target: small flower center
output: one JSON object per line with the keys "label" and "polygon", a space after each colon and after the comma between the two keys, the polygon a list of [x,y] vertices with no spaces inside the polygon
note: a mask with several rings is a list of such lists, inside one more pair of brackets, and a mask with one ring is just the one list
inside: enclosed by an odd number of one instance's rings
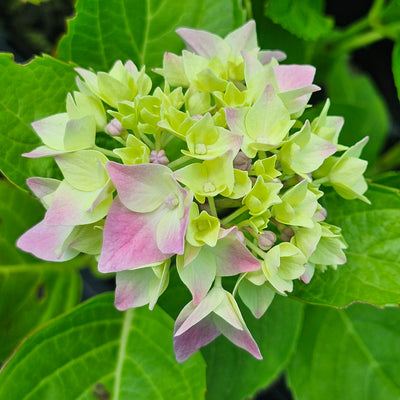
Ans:
{"label": "small flower center", "polygon": [[164,199],[164,204],[165,204],[167,208],[171,210],[177,207],[179,203],[179,201],[175,195],[171,193]]}
{"label": "small flower center", "polygon": [[204,183],[203,187],[203,191],[206,193],[214,192],[216,188],[215,189],[215,185],[211,182],[208,182]]}
{"label": "small flower center", "polygon": [[195,153],[201,155],[203,155],[207,153],[207,146],[204,144],[196,144],[195,147]]}

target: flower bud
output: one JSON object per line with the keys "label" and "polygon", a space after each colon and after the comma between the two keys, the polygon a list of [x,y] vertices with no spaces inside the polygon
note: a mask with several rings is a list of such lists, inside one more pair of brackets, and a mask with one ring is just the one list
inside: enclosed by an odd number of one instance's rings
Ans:
{"label": "flower bud", "polygon": [[325,220],[327,216],[327,210],[325,208],[321,207],[321,209],[317,212],[315,213],[314,218],[317,222],[321,222]]}
{"label": "flower bud", "polygon": [[122,125],[120,121],[118,119],[114,118],[107,124],[106,131],[109,135],[114,136],[118,136],[125,130]]}
{"label": "flower bud", "polygon": [[149,156],[149,159],[150,163],[165,165],[168,165],[169,163],[169,159],[167,158],[164,150],[159,150],[161,151],[152,150]]}
{"label": "flower bud", "polygon": [[275,243],[276,239],[276,236],[274,232],[270,231],[264,231],[258,238],[258,245],[260,249],[265,250],[265,251],[270,249]]}
{"label": "flower bud", "polygon": [[248,157],[241,151],[238,152],[240,153],[238,153],[233,161],[233,164],[234,168],[245,171],[250,171],[252,163],[252,160]]}
{"label": "flower bud", "polygon": [[289,242],[294,235],[294,232],[292,228],[290,227],[285,227],[281,233],[281,240],[284,242]]}

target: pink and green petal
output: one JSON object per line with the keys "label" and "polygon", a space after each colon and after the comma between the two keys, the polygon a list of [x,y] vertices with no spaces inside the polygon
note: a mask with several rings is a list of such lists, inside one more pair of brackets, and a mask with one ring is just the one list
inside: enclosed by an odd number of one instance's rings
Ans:
{"label": "pink and green petal", "polygon": [[[173,191],[179,196],[179,185],[175,182],[171,175],[172,171],[165,166],[158,164],[123,165],[115,162],[107,162],[106,168],[116,188],[121,201],[126,207],[132,211],[143,213],[154,211],[163,204],[166,197]],[[181,199],[177,195],[177,201]]]}
{"label": "pink and green petal", "polygon": [[161,262],[171,257],[172,254],[166,254],[161,252],[157,246],[156,237],[156,232],[159,216],[152,213],[142,213],[132,212],[124,206],[117,196],[113,202],[109,210],[104,227],[104,242],[98,266],[100,272],[106,273],[126,270],[136,268],[144,265]]}
{"label": "pink and green petal", "polygon": [[112,193],[102,199],[100,203],[93,207],[93,204],[97,202],[98,197],[103,195],[103,188],[90,192],[86,192],[80,191],[70,186],[67,182],[63,181],[54,193],[52,202],[46,214],[45,219],[46,223],[50,225],[81,225],[93,223],[105,217],[112,202]]}
{"label": "pink and green petal", "polygon": [[76,250],[68,248],[61,252],[60,251],[65,241],[73,230],[74,226],[67,226],[47,225],[45,221],[41,221],[22,235],[17,242],[17,247],[26,252],[32,253],[34,255],[39,258],[47,261],[58,262],[66,261],[75,257],[79,252]]}
{"label": "pink and green petal", "polygon": [[221,229],[219,239],[215,247],[209,249],[216,258],[217,274],[219,276],[232,276],[244,272],[255,271],[261,268],[260,261],[254,257],[240,239],[239,233],[237,227],[233,227],[227,230]]}

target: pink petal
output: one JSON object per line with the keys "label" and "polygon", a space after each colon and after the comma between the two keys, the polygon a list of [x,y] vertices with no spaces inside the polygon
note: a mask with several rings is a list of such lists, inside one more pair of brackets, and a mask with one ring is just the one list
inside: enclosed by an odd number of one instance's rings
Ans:
{"label": "pink petal", "polygon": [[172,176],[172,172],[168,167],[158,164],[148,164],[126,165],[113,162],[107,162],[106,168],[116,188],[121,201],[126,207],[132,211],[144,213],[153,211],[162,205],[165,198],[173,191],[179,191],[180,187]]}
{"label": "pink petal", "polygon": [[116,277],[115,306],[118,310],[123,311],[132,308],[143,306],[149,303],[149,281],[155,276],[151,267],[129,271],[131,270],[125,271],[117,272]]}
{"label": "pink petal", "polygon": [[29,252],[39,258],[47,261],[60,262],[74,258],[79,252],[69,248],[60,254],[59,250],[74,228],[73,226],[49,226],[43,220],[36,225],[22,235],[17,242],[17,246],[24,251]]}
{"label": "pink petal", "polygon": [[[189,329],[179,336],[174,336],[174,349],[177,361],[180,362],[184,361],[202,347],[208,344],[218,337],[221,334],[214,324],[212,316],[208,316]],[[193,310],[195,308],[190,302],[180,313],[176,321],[174,331],[178,331],[182,323]]]}
{"label": "pink petal", "polygon": [[274,57],[278,62],[285,60],[287,57],[285,53],[279,50],[263,50],[258,52],[258,59],[263,65],[268,64]]}
{"label": "pink petal", "polygon": [[60,181],[55,179],[37,177],[27,178],[26,182],[31,191],[40,199],[56,191],[56,190],[60,184]]}
{"label": "pink petal", "polygon": [[228,56],[229,52],[229,48],[226,44],[223,39],[218,36],[211,33],[205,31],[186,28],[178,28],[176,32],[184,41],[189,51],[193,52],[196,54],[210,59],[214,56],[218,55],[222,59]]}
{"label": "pink petal", "polygon": [[316,68],[310,65],[298,65],[294,64],[292,65],[281,65],[273,67],[273,68],[278,86],[280,92],[282,92],[299,88],[306,86],[311,85],[315,74]]}
{"label": "pink petal", "polygon": [[65,225],[69,226],[74,225],[81,225],[93,223],[105,217],[112,201],[112,197],[111,194],[105,199],[95,208],[93,210],[93,205],[97,200],[98,196],[103,196],[103,188],[90,192],[85,192],[75,189],[63,180],[55,193],[50,206],[45,217],[45,222],[49,225]]}
{"label": "pink petal", "polygon": [[104,238],[102,251],[98,265],[99,271],[104,273],[121,271],[136,268],[145,265],[159,262],[168,259],[173,254],[165,254],[160,251],[157,245],[156,238],[156,229],[160,216],[153,213],[138,213],[128,210],[122,203],[117,196],[113,202],[109,210],[104,227]]}
{"label": "pink petal", "polygon": [[70,151],[54,150],[45,146],[40,146],[30,152],[26,153],[22,153],[22,156],[29,158],[39,158],[53,156],[54,156],[67,153]]}
{"label": "pink petal", "polygon": [[224,300],[225,296],[225,291],[219,288],[213,288],[199,305],[193,308],[192,311],[182,323],[180,323],[176,330],[174,334],[175,336],[179,336],[183,334],[198,323],[205,318]]}
{"label": "pink petal", "polygon": [[[184,204],[179,205],[174,209],[168,210],[164,216],[159,222],[157,229],[156,236],[158,248],[164,253],[183,254],[184,251],[185,235],[188,223],[190,207],[192,202],[193,195],[180,187],[184,199]],[[184,213],[183,218],[180,214],[180,207],[184,207]]]}
{"label": "pink petal", "polygon": [[227,230],[222,230],[220,237],[215,247],[209,249],[216,257],[217,273],[218,276],[232,276],[241,273],[259,270],[261,267],[260,261],[252,255],[245,245],[241,241],[238,232],[237,227],[233,227]]}
{"label": "pink petal", "polygon": [[217,317],[214,313],[213,318],[214,322],[219,331],[237,346],[243,348],[251,354],[256,358],[260,360],[263,359],[259,349],[257,344],[250,333],[246,328],[242,330],[235,329],[235,328],[223,319],[218,316]]}
{"label": "pink petal", "polygon": [[227,42],[235,53],[238,53],[242,50],[250,51],[255,49],[258,47],[255,21],[250,19],[246,24],[232,32],[225,37],[225,42]]}

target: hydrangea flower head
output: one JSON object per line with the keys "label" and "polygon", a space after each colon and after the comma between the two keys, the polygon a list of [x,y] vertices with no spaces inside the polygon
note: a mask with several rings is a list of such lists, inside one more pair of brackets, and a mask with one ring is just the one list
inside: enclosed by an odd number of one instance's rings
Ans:
{"label": "hydrangea flower head", "polygon": [[[20,237],[16,245],[22,249],[48,261],[66,261],[82,253],[96,256],[100,273],[116,273],[115,307],[120,310],[148,305],[151,310],[167,288],[172,268],[193,298],[181,311],[175,323],[174,344],[177,359],[180,363],[221,334],[258,359],[262,358],[258,347],[247,327],[236,300],[238,295],[255,317],[260,318],[266,311],[276,295],[287,296],[298,281],[309,283],[315,272],[321,273],[329,267],[335,269],[346,262],[346,244],[339,228],[326,222],[327,212],[321,205],[322,185],[330,186],[345,199],[359,199],[366,202],[365,161],[359,158],[367,137],[348,149],[337,141],[344,121],[341,117],[328,115],[329,99],[318,117],[309,122],[307,118],[310,95],[320,88],[313,83],[315,68],[309,65],[280,64],[286,57],[280,50],[259,50],[254,21],[250,21],[224,38],[208,32],[187,28],[176,30],[188,47],[179,55],[165,53],[162,68],[156,70],[165,80],[164,86],[153,89],[150,77],[131,62],[116,61],[109,72],[96,72],[78,68],[78,90],[66,97],[66,112],[46,117],[31,124],[44,145],[23,155],[32,158],[53,156],[63,176],[62,180],[38,177],[28,179],[27,184],[47,210],[44,219]],[[232,293],[225,289],[227,280],[237,281]]]}

